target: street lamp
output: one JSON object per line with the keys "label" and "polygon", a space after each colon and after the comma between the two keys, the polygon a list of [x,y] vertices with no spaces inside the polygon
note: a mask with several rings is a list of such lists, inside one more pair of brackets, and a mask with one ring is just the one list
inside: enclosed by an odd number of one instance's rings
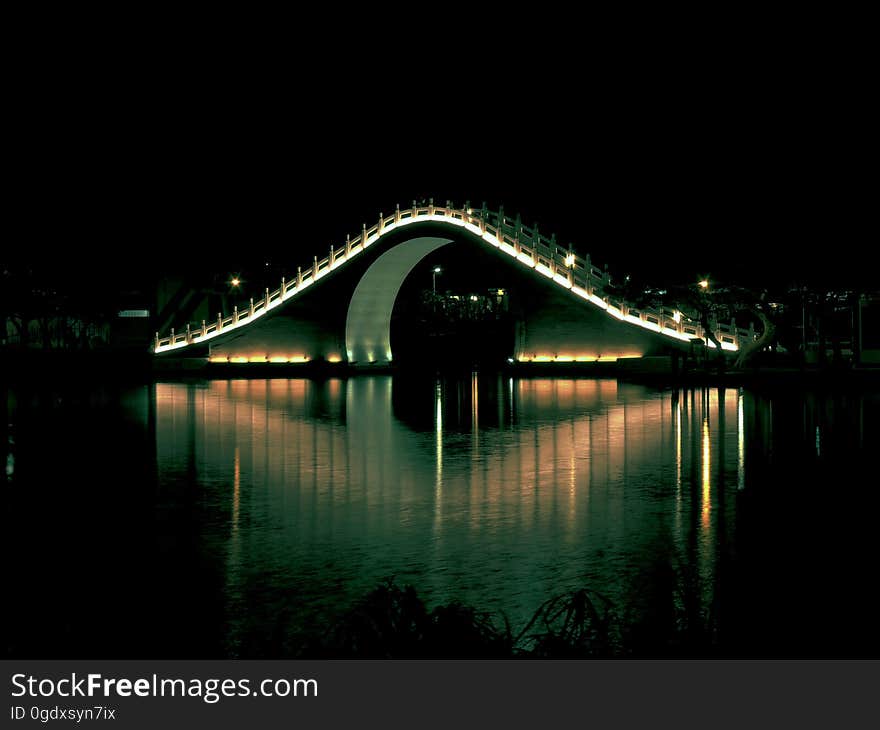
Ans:
{"label": "street lamp", "polygon": [[434,296],[436,296],[436,276],[442,272],[441,266],[434,266],[432,273],[432,287]]}
{"label": "street lamp", "polygon": [[704,279],[699,282],[698,283],[701,288],[705,290],[707,290],[709,286],[709,282],[708,279]]}
{"label": "street lamp", "polygon": [[230,281],[230,285],[234,288],[238,288],[241,284],[241,280],[237,277],[233,277]]}

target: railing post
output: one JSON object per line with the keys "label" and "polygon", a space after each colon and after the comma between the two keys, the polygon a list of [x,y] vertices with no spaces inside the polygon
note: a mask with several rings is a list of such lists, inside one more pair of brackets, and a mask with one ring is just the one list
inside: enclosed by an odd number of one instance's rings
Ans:
{"label": "railing post", "polygon": [[154,351],[158,350],[159,346],[159,332],[157,331],[155,332],[154,347]]}
{"label": "railing post", "polygon": [[346,233],[345,252],[346,258],[350,257],[351,251],[351,244],[350,235]]}
{"label": "railing post", "polygon": [[331,244],[329,251],[329,267],[331,268],[334,266],[335,262],[335,253],[334,248]]}
{"label": "railing post", "polygon": [[265,292],[265,303],[264,308],[268,309],[270,301],[270,291],[268,287],[266,287]]}
{"label": "railing post", "polygon": [[318,261],[317,256],[313,256],[312,277],[312,281],[316,280],[318,273]]}
{"label": "railing post", "polygon": [[361,233],[362,249],[367,247],[367,235],[366,226],[364,222],[362,225],[362,235]]}
{"label": "railing post", "polygon": [[504,209],[503,205],[499,206],[498,219],[498,229],[499,239],[500,241],[503,234],[504,218]]}
{"label": "railing post", "polygon": [[207,335],[207,331],[206,322],[203,318],[202,322],[201,333],[201,337],[203,338]]}
{"label": "railing post", "polygon": [[222,312],[218,312],[217,319],[217,332],[221,332],[223,328],[223,321]]}
{"label": "railing post", "polygon": [[400,209],[399,204],[396,204],[394,218],[395,222],[399,222],[401,218],[400,213]]}
{"label": "railing post", "polygon": [[250,298],[249,311],[249,317],[253,317],[254,313],[254,302],[253,297]]}
{"label": "railing post", "polygon": [[384,229],[384,219],[383,215],[380,210],[379,217],[377,227],[377,235],[380,237]]}
{"label": "railing post", "polygon": [[280,295],[282,300],[285,297],[287,288],[286,279],[285,277],[282,277],[281,282]]}
{"label": "railing post", "polygon": [[233,324],[237,324],[239,320],[239,314],[237,309],[237,305],[234,305],[233,316]]}
{"label": "railing post", "polygon": [[429,198],[428,211],[428,215],[433,217],[434,213],[434,205],[433,198]]}
{"label": "railing post", "polygon": [[175,329],[172,327],[170,331],[170,344],[173,345],[175,344]]}
{"label": "railing post", "polygon": [[301,267],[298,266],[297,269],[297,280],[296,278],[297,284],[296,282],[297,292],[300,288],[301,289],[303,281]]}
{"label": "railing post", "polygon": [[412,204],[412,213],[411,218],[415,218],[417,214],[417,201],[413,199]]}

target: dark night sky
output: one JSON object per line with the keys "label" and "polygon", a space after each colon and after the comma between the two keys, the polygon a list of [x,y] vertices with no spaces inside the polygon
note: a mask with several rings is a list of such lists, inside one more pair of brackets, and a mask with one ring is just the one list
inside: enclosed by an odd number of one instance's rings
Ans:
{"label": "dark night sky", "polygon": [[[124,274],[139,282],[198,265],[206,257],[215,270],[241,271],[264,259],[292,271],[394,205],[423,197],[499,204],[618,272],[631,272],[650,280],[691,280],[698,274],[761,285],[825,279],[840,284],[877,284],[866,247],[877,235],[863,224],[871,202],[860,171],[867,99],[821,63],[803,68],[785,57],[758,64],[746,52],[714,61],[676,49],[666,59],[588,54],[553,52],[541,66],[522,61],[439,70],[418,65],[381,76],[366,70],[341,78],[328,69],[291,65],[291,73],[269,73],[256,62],[242,69],[201,60],[181,69],[144,62],[119,70],[99,58],[70,70],[52,66],[16,112],[28,134],[22,149],[26,163],[12,202],[27,223],[16,232],[18,254],[45,268],[82,270],[89,277]],[[376,92],[397,82],[405,88],[392,102],[377,102]],[[56,255],[45,255],[50,242],[61,245]]]}

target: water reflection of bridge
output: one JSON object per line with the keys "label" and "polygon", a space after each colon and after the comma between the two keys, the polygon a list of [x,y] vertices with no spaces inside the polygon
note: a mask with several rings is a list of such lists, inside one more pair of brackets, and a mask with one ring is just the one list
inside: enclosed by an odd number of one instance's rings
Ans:
{"label": "water reflection of bridge", "polygon": [[744,399],[738,391],[656,392],[610,380],[473,378],[469,381],[437,381],[428,389],[383,376],[319,381],[294,379],[213,381],[203,384],[157,384],[157,442],[160,473],[186,472],[203,486],[229,524],[216,538],[227,543],[229,580],[243,588],[259,580],[267,560],[288,585],[299,585],[326,570],[354,596],[388,574],[402,576],[439,598],[458,596],[490,608],[494,600],[506,610],[526,612],[564,586],[594,581],[610,592],[622,589],[620,576],[636,570],[651,554],[669,552],[689,556],[707,579],[712,576],[734,507],[733,496],[744,480]]}

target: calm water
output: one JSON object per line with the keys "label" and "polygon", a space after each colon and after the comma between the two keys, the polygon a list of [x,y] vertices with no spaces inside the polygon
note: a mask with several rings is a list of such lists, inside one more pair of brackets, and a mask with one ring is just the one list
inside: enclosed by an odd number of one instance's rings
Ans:
{"label": "calm water", "polygon": [[875,394],[762,394],[734,389],[661,390],[604,379],[473,377],[406,380],[389,376],[314,381],[302,379],[238,380],[74,389],[45,385],[8,391],[17,465],[6,490],[7,574],[10,595],[7,654],[35,656],[269,656],[294,654],[304,636],[318,634],[387,576],[414,585],[429,606],[455,599],[487,611],[504,612],[514,626],[521,626],[544,600],[586,586],[608,597],[622,611],[648,605],[658,564],[689,578],[704,614],[725,617],[723,643],[726,653],[878,654],[875,583],[877,483],[872,454],[880,443],[880,398]]}

